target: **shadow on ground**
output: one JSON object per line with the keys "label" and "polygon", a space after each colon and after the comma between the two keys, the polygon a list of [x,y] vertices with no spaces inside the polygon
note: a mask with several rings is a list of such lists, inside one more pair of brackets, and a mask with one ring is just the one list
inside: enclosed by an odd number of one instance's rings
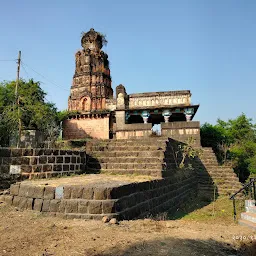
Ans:
{"label": "shadow on ground", "polygon": [[176,256],[189,256],[193,255],[198,256],[217,256],[256,256],[256,243],[252,242],[248,244],[241,244],[237,246],[226,243],[213,240],[181,239],[175,239],[171,238],[173,239],[157,240],[146,242],[139,242],[136,244],[121,252],[118,248],[111,248],[109,252],[97,253],[93,250],[85,251],[85,256],[126,256],[130,255],[137,256]]}

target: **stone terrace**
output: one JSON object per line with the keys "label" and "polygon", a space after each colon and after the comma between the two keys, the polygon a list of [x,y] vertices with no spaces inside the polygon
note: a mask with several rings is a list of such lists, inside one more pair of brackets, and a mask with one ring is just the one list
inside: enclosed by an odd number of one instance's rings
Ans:
{"label": "stone terrace", "polygon": [[89,175],[77,177],[34,181],[25,181],[11,185],[10,194],[4,197],[6,202],[22,209],[34,210],[68,218],[100,219],[104,216],[113,217],[120,219],[130,219],[148,216],[166,210],[175,211],[179,205],[188,200],[191,196],[196,194],[197,182],[195,177],[184,177],[181,179],[171,178],[150,180],[150,177],[138,177],[110,176],[99,174],[97,175]]}

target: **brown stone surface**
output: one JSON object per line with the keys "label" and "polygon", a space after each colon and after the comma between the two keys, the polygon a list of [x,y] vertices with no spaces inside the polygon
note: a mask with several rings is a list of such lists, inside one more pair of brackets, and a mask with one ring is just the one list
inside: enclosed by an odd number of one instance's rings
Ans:
{"label": "brown stone surface", "polygon": [[40,211],[39,212],[42,210],[43,200],[44,199],[35,199],[34,201],[34,205],[33,209],[36,211]]}

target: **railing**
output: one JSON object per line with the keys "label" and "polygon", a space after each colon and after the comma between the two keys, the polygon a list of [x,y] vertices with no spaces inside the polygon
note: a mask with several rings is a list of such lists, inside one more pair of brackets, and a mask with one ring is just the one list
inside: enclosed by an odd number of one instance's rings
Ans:
{"label": "railing", "polygon": [[230,200],[233,200],[233,209],[234,221],[236,221],[236,217],[237,213],[236,212],[236,208],[235,199],[236,195],[243,191],[245,191],[248,187],[249,189],[249,191],[250,199],[254,199],[255,201],[255,207],[256,205],[256,190],[255,186],[256,178],[250,178],[250,182],[249,182],[246,184],[239,190],[230,197]]}

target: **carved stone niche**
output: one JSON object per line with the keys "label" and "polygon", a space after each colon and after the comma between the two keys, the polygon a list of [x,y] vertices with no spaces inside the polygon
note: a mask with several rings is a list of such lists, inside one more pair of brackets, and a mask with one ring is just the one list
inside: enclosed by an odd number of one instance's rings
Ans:
{"label": "carved stone niche", "polygon": [[80,100],[80,108],[82,111],[86,111],[87,112],[91,111],[91,100],[89,96],[85,96],[87,97],[82,97]]}

